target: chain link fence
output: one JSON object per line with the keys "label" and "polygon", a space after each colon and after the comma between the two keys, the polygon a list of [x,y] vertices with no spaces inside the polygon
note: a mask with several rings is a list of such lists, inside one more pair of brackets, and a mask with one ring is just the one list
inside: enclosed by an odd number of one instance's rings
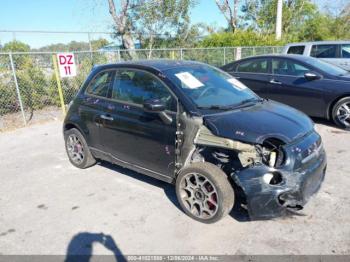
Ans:
{"label": "chain link fence", "polygon": [[[0,53],[0,131],[24,126],[29,124],[41,122],[62,117],[62,113],[52,57],[56,52],[31,52],[27,53]],[[104,51],[85,51],[73,52],[75,55],[75,62],[77,66],[77,75],[74,77],[60,79],[62,87],[65,106],[72,100],[90,71],[93,65],[109,63],[134,59],[173,59],[194,60],[204,62],[216,66],[221,66],[237,59],[259,54],[278,53],[281,51],[281,47],[227,47],[225,48],[203,48],[181,49],[163,49],[145,50],[137,49],[131,57],[126,50]]]}

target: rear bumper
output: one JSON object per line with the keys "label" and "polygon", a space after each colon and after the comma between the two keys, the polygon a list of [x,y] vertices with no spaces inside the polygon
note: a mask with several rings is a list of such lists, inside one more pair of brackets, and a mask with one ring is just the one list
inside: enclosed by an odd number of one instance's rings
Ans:
{"label": "rear bumper", "polygon": [[[278,169],[271,168],[261,164],[251,167],[233,175],[233,180],[242,188],[246,198],[248,211],[251,219],[267,219],[285,215],[290,208],[300,209],[308,202],[309,198],[319,190],[324,179],[327,163],[326,154],[321,143],[313,156],[303,161],[302,157],[302,151],[294,150],[306,147],[309,151],[309,144],[314,144],[314,141],[320,136],[314,135],[296,145],[290,146],[284,150],[287,152],[288,158],[285,165]],[[281,175],[282,179],[280,183],[273,185],[269,184],[264,181],[264,175],[268,173],[276,173]]]}

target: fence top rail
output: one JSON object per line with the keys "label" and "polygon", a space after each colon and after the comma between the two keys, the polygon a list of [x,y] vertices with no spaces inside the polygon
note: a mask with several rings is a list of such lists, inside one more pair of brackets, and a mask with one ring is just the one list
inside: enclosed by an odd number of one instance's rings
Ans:
{"label": "fence top rail", "polygon": [[0,30],[0,33],[31,33],[50,34],[57,34],[55,33],[62,34],[108,34],[112,35],[116,34],[112,32],[98,31],[55,31],[37,30]]}
{"label": "fence top rail", "polygon": [[[246,49],[269,48],[280,48],[283,46],[229,46],[225,47],[221,47],[189,48],[171,48],[149,49],[134,49],[133,51],[137,52],[162,51],[179,51],[200,50],[218,50],[229,49],[242,48]],[[0,55],[7,55],[11,54],[15,55],[26,54],[38,54],[36,55],[45,54],[53,54],[69,52],[78,54],[81,53],[104,53],[123,52],[127,52],[131,50],[122,49],[118,49],[108,50],[99,49],[101,50],[89,50],[73,51],[75,50],[67,51],[40,51],[18,52],[0,52]]]}

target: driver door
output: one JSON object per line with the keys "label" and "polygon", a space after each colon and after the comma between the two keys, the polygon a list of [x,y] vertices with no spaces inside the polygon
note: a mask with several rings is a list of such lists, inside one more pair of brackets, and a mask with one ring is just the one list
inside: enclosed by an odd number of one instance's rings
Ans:
{"label": "driver door", "polygon": [[310,81],[303,76],[307,72],[312,70],[306,66],[291,59],[273,58],[272,61],[272,75],[269,84],[269,98],[276,101],[289,105],[311,116],[318,117],[323,117],[325,105],[323,80],[321,79]]}
{"label": "driver door", "polygon": [[[172,176],[174,171],[175,153],[176,113],[176,101],[173,96],[163,82],[154,75],[148,72],[134,69],[121,68],[116,70],[116,72],[110,95],[110,100],[106,114],[108,119],[104,119],[101,130],[101,137],[106,151],[122,161],[162,174]],[[158,113],[146,112],[143,108],[143,103],[149,99],[159,99],[166,105],[166,109],[165,113],[172,118],[172,124],[165,124]]]}

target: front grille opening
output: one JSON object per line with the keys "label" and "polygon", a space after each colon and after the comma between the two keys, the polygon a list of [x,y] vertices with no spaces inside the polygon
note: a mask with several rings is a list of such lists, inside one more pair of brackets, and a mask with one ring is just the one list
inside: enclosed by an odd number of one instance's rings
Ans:
{"label": "front grille opening", "polygon": [[272,174],[274,175],[273,176],[270,182],[271,185],[277,185],[281,183],[282,183],[283,179],[281,174],[276,172]]}
{"label": "front grille opening", "polygon": [[269,173],[266,173],[263,177],[263,179],[266,184],[273,185],[278,185],[282,183],[283,182],[283,178],[281,174],[278,172],[273,172]]}

